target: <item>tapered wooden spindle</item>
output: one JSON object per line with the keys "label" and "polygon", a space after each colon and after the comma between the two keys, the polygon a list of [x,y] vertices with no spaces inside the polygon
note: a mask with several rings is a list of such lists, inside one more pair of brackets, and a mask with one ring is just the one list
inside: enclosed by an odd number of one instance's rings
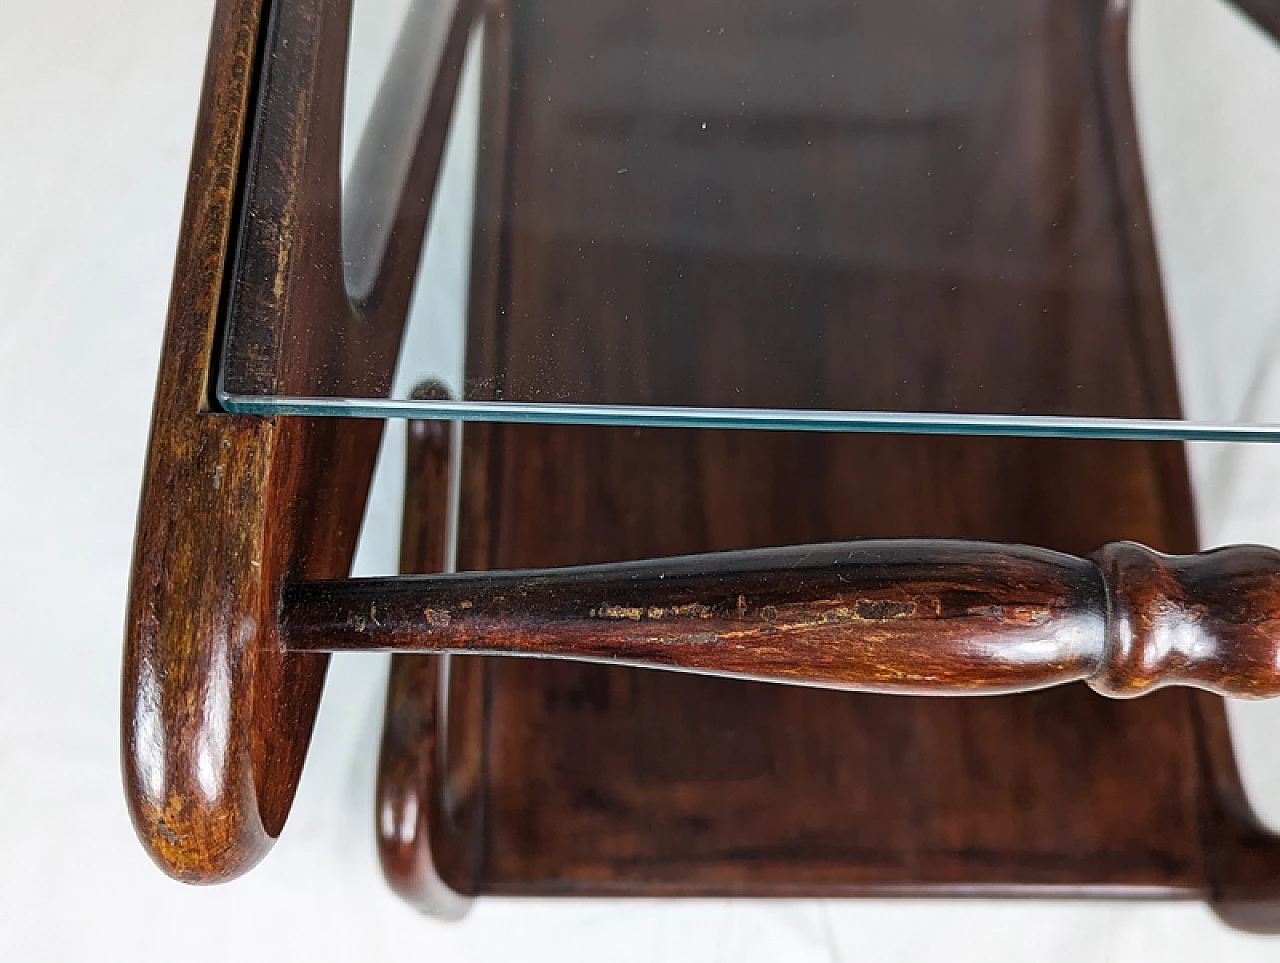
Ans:
{"label": "tapered wooden spindle", "polygon": [[1277,658],[1280,552],[1248,546],[1174,559],[1129,542],[1108,545],[1092,560],[1027,547],[940,540],[889,540],[782,548],[562,569],[296,584],[284,593],[282,636],[287,648],[300,651],[343,650],[462,651],[587,659],[866,691],[920,694],[992,694],[1035,689],[1086,678],[1102,694],[1124,698],[1169,684],[1190,685],[1233,696],[1266,697],[1280,692]]}

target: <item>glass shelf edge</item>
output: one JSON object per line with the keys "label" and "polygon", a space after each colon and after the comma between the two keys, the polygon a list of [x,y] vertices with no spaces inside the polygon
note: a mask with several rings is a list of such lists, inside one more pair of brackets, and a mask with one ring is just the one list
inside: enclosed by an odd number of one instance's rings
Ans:
{"label": "glass shelf edge", "polygon": [[1098,438],[1103,439],[1248,442],[1280,442],[1280,425],[1230,424],[1162,419],[1097,418],[1062,416],[883,412],[572,404],[552,403],[455,401],[220,395],[219,401],[227,413],[259,415],[422,419],[638,427],[840,431],[895,433]]}

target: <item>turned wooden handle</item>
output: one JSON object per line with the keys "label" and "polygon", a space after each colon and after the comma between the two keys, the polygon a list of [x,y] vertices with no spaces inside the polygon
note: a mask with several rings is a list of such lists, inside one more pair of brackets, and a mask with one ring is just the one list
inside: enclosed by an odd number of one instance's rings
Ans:
{"label": "turned wooden handle", "polygon": [[1186,557],[1167,557],[1135,543],[1110,543],[1089,560],[1029,547],[942,540],[886,540],[770,549],[561,569],[301,583],[284,590],[281,636],[287,649],[298,651],[362,649],[477,652],[578,658],[869,691],[926,694],[984,694],[1030,690],[1082,679],[1104,695],[1129,698],[1170,683],[1193,686],[1232,696],[1267,697],[1280,693],[1277,643],[1280,639],[1280,553],[1263,547],[1234,547]]}

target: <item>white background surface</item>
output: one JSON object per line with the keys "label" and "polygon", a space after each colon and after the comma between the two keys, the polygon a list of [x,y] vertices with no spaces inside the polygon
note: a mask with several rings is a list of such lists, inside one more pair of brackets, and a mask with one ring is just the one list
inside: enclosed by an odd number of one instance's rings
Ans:
{"label": "white background surface", "polygon": [[[1233,934],[1200,905],[976,902],[481,901],[461,925],[425,921],[400,904],[381,883],[373,850],[372,786],[386,662],[377,656],[335,658],[301,790],[283,838],[265,863],[240,882],[212,889],[187,888],[160,875],[135,842],[123,802],[117,748],[120,644],[134,519],[156,368],[211,9],[211,0],[86,0],[40,3],[5,2],[0,58],[0,960],[256,960],[269,958],[475,960],[1234,960],[1280,959],[1280,941]],[[1211,354],[1280,317],[1277,251],[1280,72],[1273,55],[1212,0],[1144,0],[1138,40],[1146,142],[1153,170],[1152,186],[1187,400],[1207,417],[1280,402],[1269,353],[1247,349],[1232,369]],[[1201,446],[1192,454],[1205,541],[1280,541],[1275,479],[1280,479],[1280,448]],[[1280,814],[1280,714],[1272,705],[1232,710],[1247,774],[1263,811]],[[393,472],[382,476],[360,561],[366,572],[391,570],[398,503]],[[1214,316],[1223,321],[1213,342],[1196,341],[1197,325]]]}

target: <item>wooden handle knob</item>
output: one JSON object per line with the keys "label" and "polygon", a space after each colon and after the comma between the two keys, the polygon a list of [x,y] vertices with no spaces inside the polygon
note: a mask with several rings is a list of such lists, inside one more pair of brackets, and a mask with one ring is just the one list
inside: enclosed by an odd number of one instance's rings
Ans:
{"label": "wooden handle knob", "polygon": [[1265,698],[1280,695],[1280,552],[1260,546],[1240,546],[1181,557],[1164,556],[1134,542],[1110,543],[1094,555],[1107,590],[1105,644],[1098,672],[1088,681],[1098,692],[1115,697],[1132,697],[1169,684],[1190,685],[1234,697]]}

